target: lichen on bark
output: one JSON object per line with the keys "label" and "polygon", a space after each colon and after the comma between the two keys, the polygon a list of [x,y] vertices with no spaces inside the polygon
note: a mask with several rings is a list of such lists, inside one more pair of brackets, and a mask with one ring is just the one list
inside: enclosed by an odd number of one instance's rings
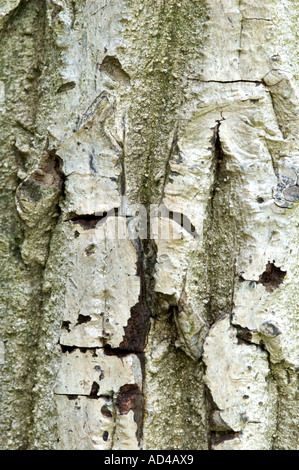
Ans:
{"label": "lichen on bark", "polygon": [[[0,302],[1,446],[8,449],[186,449],[296,449],[298,445],[298,190],[298,66],[295,27],[299,7],[284,0],[267,0],[258,5],[246,0],[139,0],[43,0],[6,0],[0,8],[0,38],[1,206],[0,261],[2,270]],[[140,211],[153,222],[139,233]]]}

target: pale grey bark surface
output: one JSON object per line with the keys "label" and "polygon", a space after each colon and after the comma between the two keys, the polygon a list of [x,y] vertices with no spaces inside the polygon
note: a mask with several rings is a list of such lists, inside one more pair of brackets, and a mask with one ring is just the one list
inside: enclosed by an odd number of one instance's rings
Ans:
{"label": "pale grey bark surface", "polygon": [[[3,0],[0,9],[0,183],[1,187],[0,238],[0,448],[5,449],[176,449],[291,450],[299,447],[298,312],[299,259],[298,254],[299,201],[298,78],[298,4],[287,0],[37,0]],[[145,215],[151,224],[144,228]]]}

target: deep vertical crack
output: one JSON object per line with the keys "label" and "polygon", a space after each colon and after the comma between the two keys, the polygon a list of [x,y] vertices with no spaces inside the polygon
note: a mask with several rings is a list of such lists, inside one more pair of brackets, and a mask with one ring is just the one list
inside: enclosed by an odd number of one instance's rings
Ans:
{"label": "deep vertical crack", "polygon": [[224,248],[222,238],[225,233],[225,224],[222,229],[223,233],[218,231],[223,215],[223,209],[222,207],[223,201],[219,199],[224,190],[223,186],[223,182],[225,170],[225,159],[221,144],[220,135],[220,128],[222,120],[219,120],[214,128],[212,140],[213,164],[213,180],[210,193],[209,212],[209,217],[206,229],[206,248],[208,260],[207,261],[208,268],[209,302],[207,306],[210,327],[216,321],[223,312],[220,313],[217,304],[216,298],[219,294],[217,287],[217,270],[214,269],[219,266],[219,257],[221,249]]}

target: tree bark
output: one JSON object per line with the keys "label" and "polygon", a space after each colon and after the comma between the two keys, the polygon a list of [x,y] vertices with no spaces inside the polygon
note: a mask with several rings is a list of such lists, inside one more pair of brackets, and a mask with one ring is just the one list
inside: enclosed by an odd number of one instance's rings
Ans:
{"label": "tree bark", "polygon": [[1,271],[0,310],[0,424],[2,449],[191,450],[291,450],[299,448],[298,405],[298,341],[299,265],[298,252],[299,202],[298,78],[297,29],[299,6],[285,0],[155,0],[4,0],[0,10],[0,103],[1,141],[0,254]]}

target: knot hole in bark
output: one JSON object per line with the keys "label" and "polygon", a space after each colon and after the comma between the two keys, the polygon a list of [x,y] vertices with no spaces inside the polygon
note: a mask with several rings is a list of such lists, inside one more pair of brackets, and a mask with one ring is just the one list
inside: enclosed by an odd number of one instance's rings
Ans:
{"label": "knot hole in bark", "polygon": [[102,63],[100,64],[99,69],[102,72],[106,73],[112,80],[124,85],[128,86],[130,83],[130,77],[128,73],[124,71],[120,62],[117,57],[113,56],[107,55],[104,59]]}

